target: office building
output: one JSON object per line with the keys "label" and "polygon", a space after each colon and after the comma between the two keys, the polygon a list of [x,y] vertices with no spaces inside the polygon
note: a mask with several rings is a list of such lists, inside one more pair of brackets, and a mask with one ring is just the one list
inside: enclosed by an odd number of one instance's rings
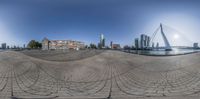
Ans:
{"label": "office building", "polygon": [[151,40],[149,36],[147,36],[147,47],[150,47],[150,40]]}
{"label": "office building", "polygon": [[144,45],[145,49],[147,46],[147,42],[148,36],[146,34],[144,37]]}
{"label": "office building", "polygon": [[145,36],[143,33],[140,37],[140,48],[143,49],[144,48]]}
{"label": "office building", "polygon": [[6,43],[2,43],[2,47],[0,48],[5,49],[6,49],[7,45],[6,47]]}
{"label": "office building", "polygon": [[153,50],[155,46],[154,45],[154,41],[152,44],[152,48]]}
{"label": "office building", "polygon": [[120,44],[112,44],[112,49],[121,49],[121,48]]}
{"label": "office building", "polygon": [[144,34],[141,34],[140,39],[140,48],[142,49],[146,49],[150,47],[150,37]]}
{"label": "office building", "polygon": [[193,46],[193,48],[197,49],[198,47],[199,49],[198,43],[194,43]]}
{"label": "office building", "polygon": [[100,34],[100,40],[99,47],[101,48],[105,48],[105,38],[103,34]]}
{"label": "office building", "polygon": [[113,44],[112,40],[110,43],[110,48],[112,48]]}
{"label": "office building", "polygon": [[156,48],[157,49],[159,49],[159,43],[157,41]]}
{"label": "office building", "polygon": [[26,45],[24,43],[23,48],[26,48]]}
{"label": "office building", "polygon": [[139,39],[137,37],[135,40],[135,49],[139,49]]}

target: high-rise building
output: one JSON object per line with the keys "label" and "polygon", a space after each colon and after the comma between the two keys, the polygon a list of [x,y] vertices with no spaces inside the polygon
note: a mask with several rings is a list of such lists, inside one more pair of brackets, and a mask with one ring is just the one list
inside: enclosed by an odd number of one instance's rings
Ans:
{"label": "high-rise building", "polygon": [[157,49],[159,49],[159,43],[157,41],[156,48]]}
{"label": "high-rise building", "polygon": [[139,39],[137,37],[135,40],[135,48],[138,49],[139,49]]}
{"label": "high-rise building", "polygon": [[144,40],[144,48],[148,47],[147,46],[147,42],[148,36],[147,35],[143,36],[145,37]]}
{"label": "high-rise building", "polygon": [[103,34],[101,34],[100,37],[100,42],[99,45],[100,43],[100,48],[105,48],[105,38]]}
{"label": "high-rise building", "polygon": [[194,49],[199,48],[198,43],[194,43],[193,46],[193,48],[196,48]]}
{"label": "high-rise building", "polygon": [[153,50],[155,46],[154,45],[154,41],[152,44],[152,45]]}
{"label": "high-rise building", "polygon": [[15,44],[13,48],[16,49],[17,48]]}
{"label": "high-rise building", "polygon": [[24,43],[23,48],[26,48],[26,45]]}
{"label": "high-rise building", "polygon": [[141,34],[140,39],[140,47],[141,49],[145,49],[149,47],[150,47],[150,37],[144,34]]}
{"label": "high-rise building", "polygon": [[147,47],[150,47],[150,37],[148,35],[147,40]]}
{"label": "high-rise building", "polygon": [[145,35],[143,33],[140,38],[140,48],[143,49],[144,47]]}
{"label": "high-rise building", "polygon": [[113,44],[112,40],[110,43],[110,48],[112,48]]}
{"label": "high-rise building", "polygon": [[2,43],[2,49],[6,49],[7,45],[6,47],[6,43]]}

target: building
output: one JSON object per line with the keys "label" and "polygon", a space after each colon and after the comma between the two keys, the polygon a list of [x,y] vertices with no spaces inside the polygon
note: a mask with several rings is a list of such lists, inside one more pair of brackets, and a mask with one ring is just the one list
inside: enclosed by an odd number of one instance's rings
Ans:
{"label": "building", "polygon": [[121,48],[120,44],[114,44],[111,40],[110,44],[110,48],[113,49],[121,49]]}
{"label": "building", "polygon": [[75,50],[83,49],[85,46],[84,42],[77,41],[71,40],[50,40],[46,38],[45,37],[42,41],[42,49],[44,50],[59,49],[77,49]]}
{"label": "building", "polygon": [[2,43],[2,47],[0,48],[5,49],[6,49],[7,45],[6,47],[6,43]]}
{"label": "building", "polygon": [[100,40],[99,47],[101,48],[105,48],[105,38],[103,34],[100,34]]}
{"label": "building", "polygon": [[156,48],[157,49],[159,49],[159,43],[157,41]]}
{"label": "building", "polygon": [[18,46],[14,45],[14,49],[18,48],[16,47]]}
{"label": "building", "polygon": [[154,45],[154,41],[152,44],[152,48],[153,50],[155,46]]}
{"label": "building", "polygon": [[44,38],[42,41],[42,49],[45,50],[49,50],[50,48],[49,49],[50,45],[49,47],[50,43],[50,39],[49,41],[47,38]]}
{"label": "building", "polygon": [[24,50],[26,47],[25,43],[23,46]]}
{"label": "building", "polygon": [[112,44],[112,49],[121,49],[120,44]]}
{"label": "building", "polygon": [[151,40],[150,36],[147,36],[147,47],[150,47],[150,40]]}
{"label": "building", "polygon": [[144,47],[147,47],[147,40],[148,36],[146,34],[144,37]]}
{"label": "building", "polygon": [[122,48],[125,50],[130,50],[132,48],[130,46],[126,45]]}
{"label": "building", "polygon": [[198,47],[199,49],[198,43],[194,43],[193,46],[193,48],[197,49]]}
{"label": "building", "polygon": [[110,48],[112,48],[113,44],[112,40],[110,43]]}
{"label": "building", "polygon": [[140,48],[143,49],[144,47],[145,39],[145,35],[143,33],[140,37]]}
{"label": "building", "polygon": [[139,39],[137,37],[135,40],[135,49],[139,49]]}
{"label": "building", "polygon": [[140,48],[142,49],[146,49],[150,47],[150,37],[144,34],[141,34],[140,39]]}
{"label": "building", "polygon": [[151,45],[150,44],[150,40],[151,40],[150,36],[143,34],[142,35],[141,33],[140,38],[135,38],[134,44],[135,42],[134,46],[136,50],[139,49],[143,50],[148,49],[149,49]]}

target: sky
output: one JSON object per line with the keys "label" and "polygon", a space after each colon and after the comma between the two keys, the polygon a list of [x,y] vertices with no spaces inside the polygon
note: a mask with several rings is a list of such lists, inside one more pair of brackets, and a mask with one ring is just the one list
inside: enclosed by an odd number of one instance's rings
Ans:
{"label": "sky", "polygon": [[[167,37],[171,45],[192,46],[193,42],[200,42],[199,36],[200,18],[200,0],[0,0],[0,43],[6,42],[10,46],[14,45],[23,46],[23,44],[26,44],[33,39],[41,42],[44,37],[46,37],[51,40],[76,40],[85,42],[87,44],[93,43],[97,44],[99,41],[100,35],[102,32],[105,36],[106,41],[106,45],[109,45],[110,41],[113,41],[113,43],[118,43],[122,45],[131,45],[134,43],[134,39],[138,37],[142,34],[146,34],[151,36],[161,23],[164,25],[164,30]],[[163,42],[158,32],[158,42]]]}

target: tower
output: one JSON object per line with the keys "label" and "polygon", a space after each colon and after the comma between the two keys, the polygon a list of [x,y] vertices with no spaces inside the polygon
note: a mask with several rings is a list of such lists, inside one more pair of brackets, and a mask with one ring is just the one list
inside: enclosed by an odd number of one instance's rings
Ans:
{"label": "tower", "polygon": [[135,40],[135,47],[137,51],[139,48],[139,39],[137,37]]}
{"label": "tower", "polygon": [[[160,22],[160,25],[156,30],[152,36],[151,39],[151,43],[153,43],[153,41],[156,35],[159,31],[160,29],[161,35],[164,41],[165,47],[164,46],[165,51],[171,51],[172,49],[166,36],[165,37],[165,33],[164,33],[162,24]],[[152,46],[152,48],[153,48],[153,47]]]}
{"label": "tower", "polygon": [[143,49],[145,48],[145,35],[143,34],[141,34],[140,39],[140,48]]}
{"label": "tower", "polygon": [[113,42],[111,40],[110,45],[111,50],[113,47]]}
{"label": "tower", "polygon": [[105,38],[103,34],[101,34],[100,37],[100,47],[103,48],[105,47]]}
{"label": "tower", "polygon": [[163,28],[161,23],[160,25],[161,32],[165,45],[165,50],[168,51],[172,50],[172,49],[163,31]]}

